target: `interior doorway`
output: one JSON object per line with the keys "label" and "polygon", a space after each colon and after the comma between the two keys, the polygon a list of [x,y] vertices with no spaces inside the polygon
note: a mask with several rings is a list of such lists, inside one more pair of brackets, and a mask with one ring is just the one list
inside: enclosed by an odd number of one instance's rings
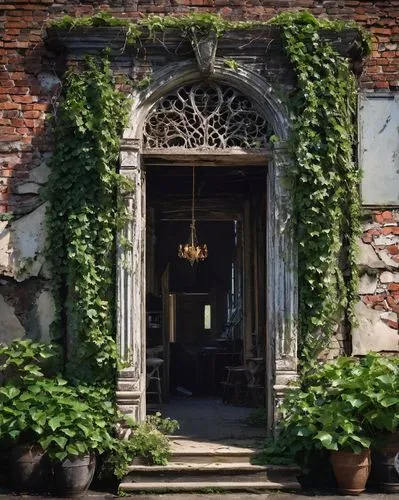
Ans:
{"label": "interior doorway", "polygon": [[[155,165],[148,162],[146,166],[147,210],[146,246],[147,320],[146,336],[147,358],[161,357],[163,361],[159,371],[162,393],[160,398],[152,386],[148,388],[147,401],[149,408],[179,398],[200,398],[240,406],[263,406],[265,402],[266,318],[266,165],[207,166],[202,163],[195,165],[196,186],[195,191],[195,214],[198,242],[207,244],[209,257],[192,265],[178,256],[178,245],[187,242],[190,233],[192,192],[192,165],[167,164]],[[237,367],[231,382],[238,387],[228,387],[229,370],[225,367]],[[246,367],[240,374],[238,367]],[[152,369],[147,366],[147,374]]]}

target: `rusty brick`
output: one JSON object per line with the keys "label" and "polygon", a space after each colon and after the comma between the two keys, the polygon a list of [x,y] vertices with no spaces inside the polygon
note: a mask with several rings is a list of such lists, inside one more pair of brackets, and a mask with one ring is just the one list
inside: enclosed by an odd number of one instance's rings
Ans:
{"label": "rusty brick", "polygon": [[15,127],[20,127],[24,125],[24,120],[20,118],[15,118],[11,119],[11,125]]}
{"label": "rusty brick", "polygon": [[37,110],[35,111],[28,111],[24,112],[24,118],[29,119],[35,119],[40,118],[41,114],[41,112]]}
{"label": "rusty brick", "polygon": [[399,253],[399,249],[397,245],[388,245],[386,248],[389,253],[393,255],[398,255]]}
{"label": "rusty brick", "polygon": [[382,82],[376,82],[375,87],[378,89],[389,89],[389,83],[384,81],[380,81]]}
{"label": "rusty brick", "polygon": [[393,221],[393,216],[392,211],[387,210],[381,213],[384,222],[389,221]]}
{"label": "rusty brick", "polygon": [[36,96],[26,95],[18,95],[14,96],[13,94],[12,98],[14,102],[21,103],[32,103],[37,100],[37,98]]}

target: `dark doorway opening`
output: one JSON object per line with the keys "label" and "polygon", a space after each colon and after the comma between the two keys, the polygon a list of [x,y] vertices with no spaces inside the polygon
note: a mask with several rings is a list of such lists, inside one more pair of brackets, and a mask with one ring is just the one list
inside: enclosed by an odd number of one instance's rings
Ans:
{"label": "dark doorway opening", "polygon": [[[203,398],[224,398],[226,387],[227,367],[248,366],[248,360],[258,359],[260,366],[265,358],[266,290],[266,167],[254,166],[200,166],[196,167],[195,213],[198,241],[208,245],[208,258],[193,265],[178,256],[178,246],[188,240],[190,229],[192,190],[192,166],[166,165],[147,165],[147,233],[146,237],[147,255],[147,357],[160,356],[163,360],[160,372],[162,395],[159,399],[155,391],[149,390],[147,400],[150,405],[168,401],[170,397]],[[238,382],[245,387],[245,392],[229,403],[260,407],[264,402],[264,363],[258,375],[258,393],[255,398],[247,386],[251,381],[251,375],[243,371]]]}

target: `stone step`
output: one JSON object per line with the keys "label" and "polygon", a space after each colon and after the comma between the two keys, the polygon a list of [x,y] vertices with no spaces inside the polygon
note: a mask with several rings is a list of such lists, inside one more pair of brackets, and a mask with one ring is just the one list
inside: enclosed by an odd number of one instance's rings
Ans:
{"label": "stone step", "polygon": [[221,481],[199,482],[181,482],[171,483],[149,482],[141,482],[139,483],[124,481],[120,484],[120,490],[127,492],[142,492],[149,491],[153,492],[202,491],[208,490],[225,491],[256,491],[279,490],[295,490],[300,488],[298,482],[282,482],[260,481],[239,482],[230,480],[231,481],[219,482]]}
{"label": "stone step", "polygon": [[240,462],[238,463],[213,463],[207,464],[185,463],[171,463],[166,466],[150,466],[134,465],[130,466],[123,482],[147,484],[147,482],[156,483],[160,482],[165,483],[206,483],[215,482],[219,483],[242,482],[262,482],[266,481],[281,484],[285,482],[292,483],[296,482],[296,476],[301,471],[298,467],[267,465],[252,465]]}
{"label": "stone step", "polygon": [[174,439],[170,440],[171,448],[171,455],[169,459],[169,463],[193,463],[197,464],[224,463],[235,463],[239,462],[249,464],[251,460],[260,450],[248,446],[248,441],[244,441],[243,445],[237,445],[237,442],[231,445],[223,443],[213,442],[207,442],[185,439]]}
{"label": "stone step", "polygon": [[150,466],[134,461],[130,467],[120,486],[121,491],[134,492],[202,491],[209,490],[226,491],[245,490],[249,491],[290,490],[301,488],[295,477],[300,473],[300,468],[295,466],[259,465],[254,465],[249,462],[260,450],[256,446],[256,442],[248,440],[236,440],[219,442],[185,438],[181,437],[170,437],[171,455],[167,466]]}

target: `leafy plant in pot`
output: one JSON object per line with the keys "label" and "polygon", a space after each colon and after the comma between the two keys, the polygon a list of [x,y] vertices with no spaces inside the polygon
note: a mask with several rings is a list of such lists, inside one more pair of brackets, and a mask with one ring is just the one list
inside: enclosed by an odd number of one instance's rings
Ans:
{"label": "leafy plant in pot", "polygon": [[41,389],[47,403],[46,412],[47,417],[39,441],[40,445],[46,450],[53,465],[54,491],[59,494],[68,495],[73,495],[84,492],[88,489],[93,478],[96,464],[96,454],[101,454],[114,448],[115,442],[112,431],[116,422],[116,412],[110,396],[105,388],[85,385],[71,386],[62,378],[56,377],[55,379],[42,381]]}
{"label": "leafy plant in pot", "polygon": [[43,378],[45,373],[52,373],[57,355],[57,350],[51,345],[36,343],[30,340],[16,340],[8,346],[0,345],[1,366],[0,411],[0,443],[4,456],[8,456],[9,472],[12,487],[17,490],[24,491],[39,491],[49,483],[50,471],[50,464],[46,453],[38,443],[38,436],[42,431],[45,417],[42,404],[36,396],[37,392],[32,388],[36,380]]}
{"label": "leafy plant in pot", "polygon": [[[74,494],[87,489],[93,476],[95,467],[95,454],[114,448],[115,439],[112,434],[116,421],[117,415],[112,396],[106,388],[83,385],[73,385],[65,380],[52,369],[51,362],[56,353],[55,349],[50,345],[35,343],[28,341],[17,341],[8,346],[2,347],[0,351],[5,360],[2,366],[2,373],[6,375],[4,383],[0,390],[0,439],[2,443],[9,441],[13,443],[13,452],[11,458],[15,457],[16,461],[11,466],[15,488],[25,491],[45,491],[54,481],[56,491],[65,494]],[[53,481],[50,481],[50,458],[52,462]],[[45,361],[49,361],[44,368]]]}
{"label": "leafy plant in pot", "polygon": [[399,448],[399,359],[375,354],[369,354],[360,362],[361,370],[359,377],[363,385],[362,389],[363,397],[367,398],[368,404],[363,410],[363,417],[372,430],[374,436],[372,450],[372,468],[370,478],[370,484],[378,487],[386,492],[399,492],[399,472],[398,468]]}
{"label": "leafy plant in pot", "polygon": [[282,413],[280,441],[290,447],[295,460],[304,464],[308,464],[312,455],[326,451],[330,452],[330,458],[340,492],[348,494],[358,494],[364,491],[370,469],[370,447],[372,440],[371,427],[364,421],[363,412],[369,401],[363,393],[363,384],[359,379],[359,374],[362,370],[359,361],[354,358],[342,357],[335,361],[317,366],[302,377],[298,387],[292,389],[287,395],[281,409]]}

